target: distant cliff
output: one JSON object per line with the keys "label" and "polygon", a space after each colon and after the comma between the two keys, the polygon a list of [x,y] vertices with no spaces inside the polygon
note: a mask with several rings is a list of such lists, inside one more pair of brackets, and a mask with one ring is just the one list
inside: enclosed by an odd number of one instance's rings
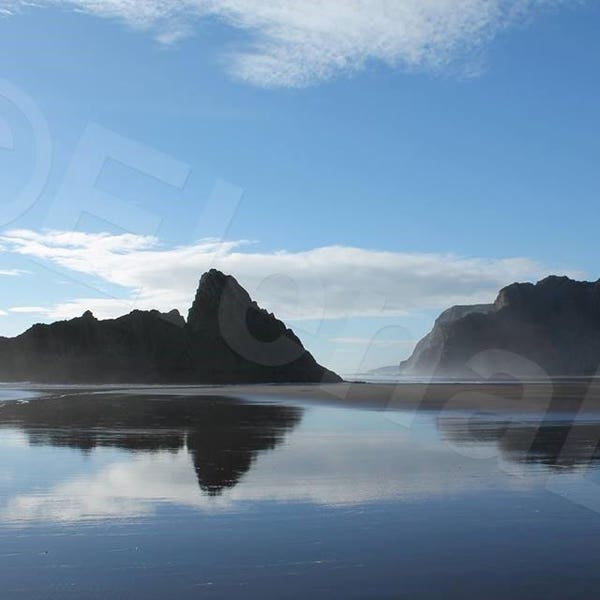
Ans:
{"label": "distant cliff", "polygon": [[594,375],[600,366],[600,282],[578,282],[565,277],[551,276],[535,284],[515,283],[501,290],[494,304],[451,308],[437,319],[432,331],[417,345],[411,357],[400,365],[400,372],[405,375],[469,376],[484,373],[538,375],[545,373],[552,375]]}
{"label": "distant cliff", "polygon": [[212,269],[202,276],[187,322],[178,312],[136,311],[116,319],[98,320],[88,311],[81,317],[48,325],[37,324],[16,338],[0,338],[0,380],[45,382],[194,383],[313,382],[330,382],[341,381],[337,375],[318,364],[293,332],[273,315],[260,308],[234,278]]}

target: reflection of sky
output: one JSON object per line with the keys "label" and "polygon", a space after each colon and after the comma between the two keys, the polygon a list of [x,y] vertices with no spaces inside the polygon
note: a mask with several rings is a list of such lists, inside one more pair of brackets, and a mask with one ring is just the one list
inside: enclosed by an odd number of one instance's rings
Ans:
{"label": "reflection of sky", "polygon": [[33,391],[18,390],[6,387],[5,388],[5,384],[0,383],[0,402],[8,401],[23,400],[34,398],[38,394]]}
{"label": "reflection of sky", "polygon": [[[454,412],[451,421],[440,421],[429,412],[398,419],[398,414],[317,407],[305,409],[303,416],[272,448],[242,436],[234,439],[257,451],[256,459],[233,487],[224,487],[220,495],[211,496],[201,490],[194,468],[202,460],[183,447],[173,451],[131,451],[103,445],[90,450],[44,445],[52,437],[34,435],[35,446],[24,431],[0,428],[0,578],[3,598],[103,598],[118,597],[153,599],[210,597],[221,598],[422,598],[587,598],[598,573],[600,510],[588,510],[599,496],[597,468],[586,474],[583,461],[571,470],[572,461],[553,463],[555,443],[548,443],[542,462],[517,454],[523,437],[521,415],[516,417],[512,435],[499,441],[492,421],[472,414],[471,432]],[[265,420],[254,420],[254,434],[273,425],[272,412],[256,407]],[[196,436],[194,449],[221,454],[228,444],[199,444]],[[77,443],[78,438],[58,437],[58,442]],[[152,436],[161,433],[140,427],[137,431]],[[591,430],[584,427],[579,431],[588,442]],[[234,427],[242,425],[234,413]]]}
{"label": "reflection of sky", "polygon": [[257,460],[236,486],[215,497],[208,496],[199,489],[192,461],[187,450],[135,453],[109,448],[98,448],[86,453],[74,449],[43,446],[29,447],[26,435],[16,430],[6,430],[0,433],[0,448],[3,458],[0,474],[2,497],[1,519],[5,522],[75,522],[81,520],[149,516],[163,506],[184,507],[206,511],[234,511],[265,502],[302,503],[343,507],[362,504],[452,496],[494,488],[516,489],[542,485],[543,472],[519,469],[516,476],[510,476],[503,463],[487,451],[485,459],[475,458],[470,447],[463,452],[442,440],[432,419],[420,416],[410,429],[399,426],[382,413],[324,408],[307,410],[299,427],[287,435],[284,443],[275,449],[259,453]]}

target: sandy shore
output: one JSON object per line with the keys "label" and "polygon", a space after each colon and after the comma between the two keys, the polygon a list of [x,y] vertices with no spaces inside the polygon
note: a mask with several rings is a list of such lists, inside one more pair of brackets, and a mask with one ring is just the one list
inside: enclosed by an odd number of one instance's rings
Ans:
{"label": "sandy shore", "polygon": [[565,412],[600,413],[600,380],[575,379],[571,380],[558,380],[546,383],[437,383],[429,384],[401,383],[397,384],[355,383],[325,384],[193,386],[137,386],[133,385],[79,386],[14,386],[24,390],[40,392],[45,395],[91,393],[96,394],[129,394],[155,396],[220,397],[252,401],[301,403],[306,404],[317,403],[375,410],[459,410],[493,412]]}

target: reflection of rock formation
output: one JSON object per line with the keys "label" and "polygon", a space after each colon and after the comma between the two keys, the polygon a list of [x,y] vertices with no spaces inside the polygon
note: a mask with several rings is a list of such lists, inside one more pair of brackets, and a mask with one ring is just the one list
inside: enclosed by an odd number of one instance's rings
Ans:
{"label": "reflection of rock formation", "polygon": [[512,462],[519,463],[537,464],[554,469],[571,469],[588,466],[593,462],[600,461],[600,422],[575,422],[571,419],[548,419],[538,422],[516,421],[478,414],[469,416],[451,415],[441,415],[438,421],[439,429],[446,438],[454,443],[466,446],[476,444],[496,444],[504,458]]}
{"label": "reflection of rock formation", "polygon": [[299,423],[302,411],[298,408],[269,405],[257,405],[218,400],[205,410],[205,414],[188,430],[186,440],[187,448],[192,458],[200,487],[211,495],[218,495],[223,489],[235,486],[243,474],[249,470],[258,452],[273,449],[282,442],[284,434]]}
{"label": "reflection of rock formation", "polygon": [[143,397],[81,394],[37,400],[26,404],[8,403],[0,406],[0,426],[18,427],[28,435],[31,444],[65,446],[87,450],[102,446],[142,452],[176,451],[186,447],[191,456],[201,490],[216,496],[226,488],[235,486],[243,475],[248,471],[259,452],[275,448],[301,420],[302,410],[294,407],[245,403],[231,399],[206,397],[196,398]]}

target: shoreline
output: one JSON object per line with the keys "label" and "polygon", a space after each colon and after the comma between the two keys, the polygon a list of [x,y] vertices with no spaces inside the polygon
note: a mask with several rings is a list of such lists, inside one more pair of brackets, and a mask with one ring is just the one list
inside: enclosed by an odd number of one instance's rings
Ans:
{"label": "shoreline", "polygon": [[578,413],[584,408],[584,413],[600,414],[600,379],[568,379],[562,378],[546,382],[534,381],[518,383],[512,382],[449,382],[411,383],[405,382],[385,383],[349,382],[330,384],[260,384],[204,385],[85,384],[65,385],[33,384],[0,384],[0,390],[24,393],[23,398],[7,399],[3,401],[35,400],[62,395],[139,395],[185,397],[220,397],[255,402],[271,402],[313,404],[381,411],[470,411],[508,413]]}

